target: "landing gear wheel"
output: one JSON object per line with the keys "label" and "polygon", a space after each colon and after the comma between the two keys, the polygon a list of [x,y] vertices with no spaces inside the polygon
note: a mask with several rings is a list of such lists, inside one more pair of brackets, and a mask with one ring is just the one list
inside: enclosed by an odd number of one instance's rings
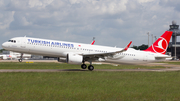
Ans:
{"label": "landing gear wheel", "polygon": [[91,65],[89,65],[88,68],[90,71],[94,70],[94,67]]}
{"label": "landing gear wheel", "polygon": [[81,67],[82,69],[86,69],[87,67],[87,65],[86,64],[82,64]]}
{"label": "landing gear wheel", "polygon": [[18,59],[19,62],[22,62],[22,59]]}

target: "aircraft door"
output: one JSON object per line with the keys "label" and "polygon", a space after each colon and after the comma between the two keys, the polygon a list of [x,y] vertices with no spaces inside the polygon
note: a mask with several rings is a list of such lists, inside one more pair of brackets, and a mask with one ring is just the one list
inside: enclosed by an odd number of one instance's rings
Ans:
{"label": "aircraft door", "polygon": [[21,48],[26,48],[26,37],[23,37],[21,41]]}
{"label": "aircraft door", "polygon": [[148,59],[148,55],[145,53],[143,56],[143,61],[147,61]]}

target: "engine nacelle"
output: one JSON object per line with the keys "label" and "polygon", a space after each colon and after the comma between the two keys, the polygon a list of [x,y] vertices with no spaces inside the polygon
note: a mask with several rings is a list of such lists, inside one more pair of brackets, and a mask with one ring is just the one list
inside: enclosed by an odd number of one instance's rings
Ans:
{"label": "engine nacelle", "polygon": [[66,60],[68,64],[82,64],[83,58],[83,56],[77,54],[69,53],[68,55],[67,53],[67,57]]}

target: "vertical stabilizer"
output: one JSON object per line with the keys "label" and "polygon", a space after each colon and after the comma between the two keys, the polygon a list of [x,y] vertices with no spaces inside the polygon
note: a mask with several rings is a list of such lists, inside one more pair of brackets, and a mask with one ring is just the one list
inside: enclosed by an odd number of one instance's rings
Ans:
{"label": "vertical stabilizer", "polygon": [[145,51],[156,53],[158,53],[165,54],[168,46],[169,44],[169,42],[173,32],[171,31],[165,31],[165,33],[152,44],[148,49],[144,50]]}

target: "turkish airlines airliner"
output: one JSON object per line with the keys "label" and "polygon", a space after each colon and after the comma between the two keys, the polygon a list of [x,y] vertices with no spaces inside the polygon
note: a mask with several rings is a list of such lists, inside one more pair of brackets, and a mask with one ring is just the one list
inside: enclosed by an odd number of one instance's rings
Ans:
{"label": "turkish airlines airliner", "polygon": [[120,48],[103,46],[87,44],[78,43],[61,41],[43,39],[27,37],[16,37],[11,39],[7,42],[4,42],[2,45],[3,48],[7,50],[22,53],[20,58],[19,61],[22,62],[23,53],[31,54],[35,54],[45,56],[54,57],[58,57],[58,61],[60,61],[62,57],[63,58],[65,59],[67,63],[72,64],[80,64],[82,69],[86,69],[87,67],[86,63],[85,65],[85,61],[87,61],[91,63],[88,67],[88,69],[92,71],[94,68],[92,64],[93,61],[101,61],[117,63],[131,63],[135,64],[140,63],[155,62],[158,60],[165,60],[166,58],[170,58],[170,56],[166,55],[165,54],[171,37],[173,32],[169,31],[167,31],[147,49],[143,51],[137,50],[128,47],[131,45],[132,41],[124,48]]}

